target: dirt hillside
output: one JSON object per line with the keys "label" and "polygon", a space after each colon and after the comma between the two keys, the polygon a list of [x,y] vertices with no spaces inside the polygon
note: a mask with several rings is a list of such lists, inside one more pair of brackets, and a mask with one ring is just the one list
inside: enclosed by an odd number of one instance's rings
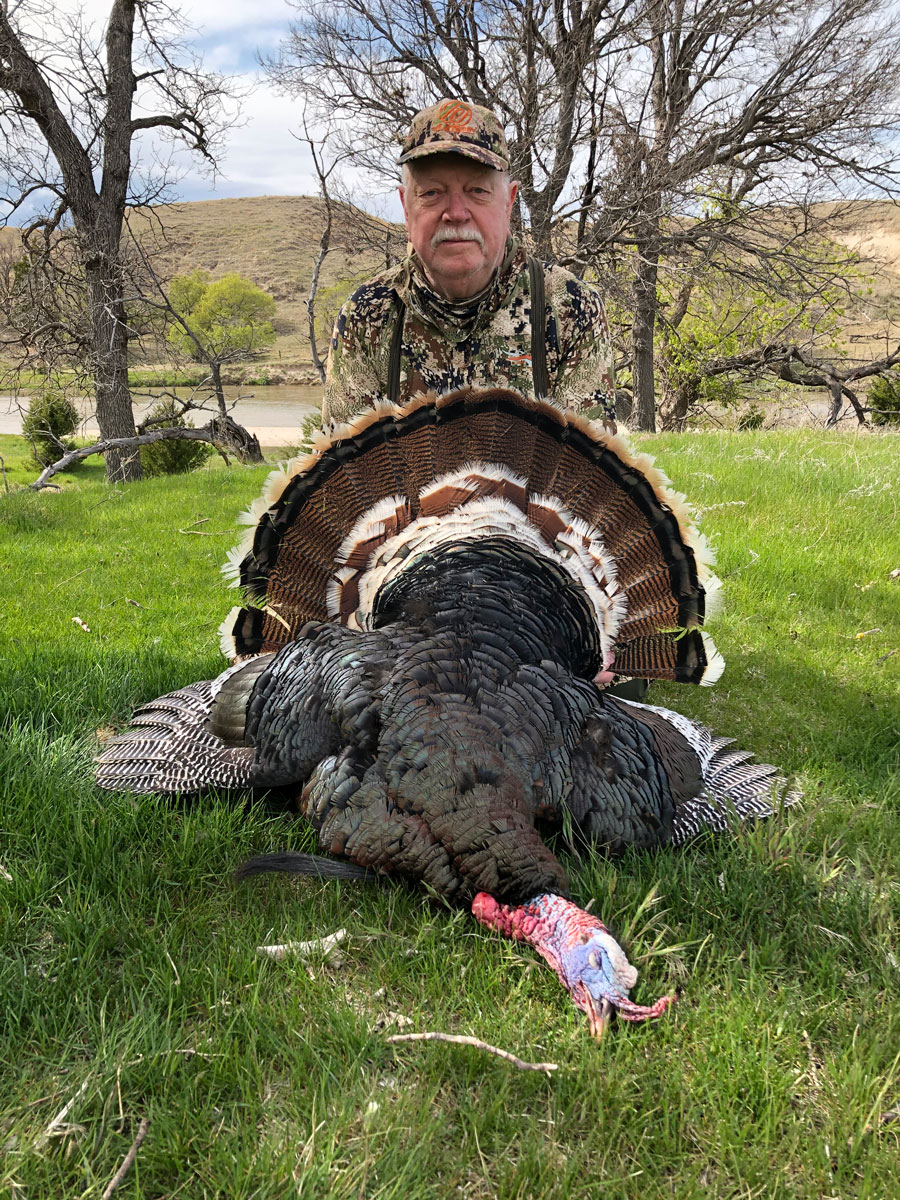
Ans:
{"label": "dirt hillside", "polygon": [[[133,212],[131,224],[163,278],[200,267],[215,277],[234,271],[251,279],[276,298],[278,339],[268,358],[274,369],[310,371],[305,302],[324,224],[322,201],[311,197],[270,196],[185,203]],[[900,205],[878,201],[857,201],[843,206],[838,241],[862,258],[861,295],[848,314],[849,336],[865,356],[884,342],[884,330],[900,326]],[[384,266],[386,241],[390,237],[395,257],[403,252],[405,240],[402,228],[373,218],[365,229],[338,204],[331,246],[320,275],[320,307],[324,325],[352,284]],[[0,249],[14,242],[19,231],[0,229]]]}
{"label": "dirt hillside", "polygon": [[[230,272],[240,273],[271,294],[278,303],[277,329],[279,337],[269,357],[275,364],[309,363],[306,301],[325,220],[323,203],[316,198],[273,196],[185,203],[137,212],[130,217],[134,230],[151,255],[156,269],[165,278],[201,267],[215,278]],[[361,280],[385,266],[385,243],[390,236],[395,256],[402,251],[406,241],[401,229],[375,219],[365,228],[340,206],[336,206],[330,251],[320,271],[321,311],[333,309],[354,281]]]}

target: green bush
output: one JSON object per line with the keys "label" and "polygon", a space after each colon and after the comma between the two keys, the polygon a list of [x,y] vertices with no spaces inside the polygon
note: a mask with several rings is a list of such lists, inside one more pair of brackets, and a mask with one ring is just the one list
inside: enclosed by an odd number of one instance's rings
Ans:
{"label": "green bush", "polygon": [[761,408],[753,402],[740,414],[737,424],[738,430],[743,431],[757,430],[763,427],[765,419],[765,414]]}
{"label": "green bush", "polygon": [[169,299],[173,308],[189,326],[191,334],[178,322],[170,325],[167,335],[169,342],[180,352],[197,361],[223,363],[238,357],[250,357],[258,354],[275,342],[276,334],[272,321],[276,313],[276,301],[251,281],[235,273],[230,273],[213,282],[205,272],[196,269],[192,274],[175,276],[170,282]]}
{"label": "green bush", "polygon": [[[163,440],[141,447],[141,463],[146,477],[187,473],[202,465],[215,451],[209,443],[190,440]],[[184,428],[193,428],[192,423],[179,413],[175,402],[168,398],[161,401],[151,409],[144,423],[147,433],[162,426]]]}
{"label": "green bush", "polygon": [[42,468],[59,459],[70,446],[63,440],[76,431],[80,418],[78,411],[73,402],[61,392],[48,390],[32,398],[22,426],[23,436],[32,443],[34,462]]}
{"label": "green bush", "polygon": [[872,423],[876,425],[900,424],[900,377],[887,375],[876,378],[869,388],[868,399]]}

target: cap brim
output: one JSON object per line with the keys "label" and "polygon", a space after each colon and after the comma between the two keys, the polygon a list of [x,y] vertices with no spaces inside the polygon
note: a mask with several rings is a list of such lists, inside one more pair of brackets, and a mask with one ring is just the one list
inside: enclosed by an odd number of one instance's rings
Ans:
{"label": "cap brim", "polygon": [[485,148],[475,146],[469,142],[447,141],[438,143],[427,143],[416,146],[402,155],[397,161],[399,165],[421,158],[441,154],[455,153],[474,160],[499,171],[509,171],[509,163],[501,156]]}

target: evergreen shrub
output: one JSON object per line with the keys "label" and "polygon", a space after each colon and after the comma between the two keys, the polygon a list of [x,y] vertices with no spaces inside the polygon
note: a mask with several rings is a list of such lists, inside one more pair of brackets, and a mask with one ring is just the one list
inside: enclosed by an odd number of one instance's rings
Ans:
{"label": "evergreen shrub", "polygon": [[[146,477],[187,473],[201,466],[215,451],[209,443],[190,440],[177,440],[167,439],[141,446],[141,464]],[[194,428],[192,423],[179,414],[175,402],[166,397],[151,409],[144,423],[148,432],[160,427]]]}
{"label": "evergreen shrub", "polygon": [[32,443],[34,462],[42,468],[59,459],[72,446],[64,440],[76,431],[80,418],[77,408],[67,396],[57,390],[47,390],[32,397],[22,428],[23,436]]}

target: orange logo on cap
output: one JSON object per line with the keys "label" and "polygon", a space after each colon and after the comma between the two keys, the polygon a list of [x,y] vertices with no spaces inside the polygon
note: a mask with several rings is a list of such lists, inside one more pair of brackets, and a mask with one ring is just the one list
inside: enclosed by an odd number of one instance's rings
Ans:
{"label": "orange logo on cap", "polygon": [[432,132],[446,132],[455,136],[474,131],[471,123],[473,114],[471,107],[460,101],[453,101],[442,106],[437,115],[437,119],[432,123]]}

